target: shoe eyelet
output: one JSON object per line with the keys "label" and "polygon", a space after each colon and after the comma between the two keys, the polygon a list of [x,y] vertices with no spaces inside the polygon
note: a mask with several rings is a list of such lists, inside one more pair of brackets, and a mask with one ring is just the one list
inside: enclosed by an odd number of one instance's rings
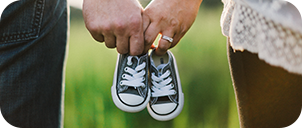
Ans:
{"label": "shoe eyelet", "polygon": [[121,80],[120,85],[123,85],[123,82]]}
{"label": "shoe eyelet", "polygon": [[127,76],[124,74],[123,73],[122,78],[125,78]]}
{"label": "shoe eyelet", "polygon": [[128,71],[128,67],[126,67],[125,66],[124,71]]}

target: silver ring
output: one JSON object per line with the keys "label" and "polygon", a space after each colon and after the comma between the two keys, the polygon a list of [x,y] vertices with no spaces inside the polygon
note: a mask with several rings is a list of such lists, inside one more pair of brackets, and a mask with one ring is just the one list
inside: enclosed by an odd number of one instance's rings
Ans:
{"label": "silver ring", "polygon": [[164,39],[170,42],[171,44],[173,42],[173,38],[163,35],[162,34],[162,39]]}

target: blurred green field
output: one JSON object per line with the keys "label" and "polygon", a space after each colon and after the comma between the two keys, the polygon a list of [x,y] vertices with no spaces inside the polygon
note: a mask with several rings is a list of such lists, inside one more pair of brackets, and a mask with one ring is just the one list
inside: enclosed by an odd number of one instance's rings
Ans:
{"label": "blurred green field", "polygon": [[160,128],[238,128],[239,124],[237,111],[234,94],[229,71],[226,50],[226,39],[221,33],[219,22],[222,7],[212,9],[201,8],[194,24],[177,46],[171,50],[176,58],[183,89],[185,96],[185,104],[183,110],[179,116],[173,120],[165,122],[159,122],[150,117],[146,109],[138,113],[127,113],[120,110],[115,106],[112,100],[110,87],[111,87],[117,55],[116,49],[107,49],[104,44],[94,41],[86,29],[82,18],[79,11],[72,9],[71,14],[71,23],[69,47],[69,54],[67,63],[66,76],[65,108],[64,127],[69,128],[149,128],[153,127]]}

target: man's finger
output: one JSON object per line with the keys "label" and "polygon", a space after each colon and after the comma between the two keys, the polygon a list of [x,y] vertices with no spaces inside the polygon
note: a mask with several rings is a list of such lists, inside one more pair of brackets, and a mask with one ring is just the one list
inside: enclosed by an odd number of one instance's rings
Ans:
{"label": "man's finger", "polygon": [[124,54],[125,54],[129,52],[129,37],[125,36],[120,36],[116,37],[116,50],[119,52],[117,53]]}
{"label": "man's finger", "polygon": [[95,34],[91,36],[97,41],[100,42],[104,42],[104,36],[100,34]]}
{"label": "man's finger", "polygon": [[142,16],[143,18],[143,27],[144,33],[150,24],[150,19],[148,15],[143,14]]}
{"label": "man's finger", "polygon": [[115,48],[116,46],[116,39],[114,35],[105,35],[104,38],[105,43],[106,47],[111,48]]}
{"label": "man's finger", "polygon": [[135,35],[132,35],[130,38],[129,48],[130,52],[129,50],[130,55],[134,56],[139,55],[141,55],[142,54],[144,49],[143,50],[144,46],[144,41],[143,32],[140,32]]}

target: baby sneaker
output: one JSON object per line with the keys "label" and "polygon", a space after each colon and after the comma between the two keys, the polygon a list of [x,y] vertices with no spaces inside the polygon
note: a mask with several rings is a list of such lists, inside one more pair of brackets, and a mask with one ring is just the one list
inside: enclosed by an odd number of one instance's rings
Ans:
{"label": "baby sneaker", "polygon": [[184,102],[184,96],[182,91],[181,84],[178,72],[176,61],[172,53],[169,51],[164,55],[163,56],[159,56],[155,55],[154,50],[153,50],[150,55],[150,67],[149,71],[151,76],[151,97],[148,105],[147,106],[148,111],[151,116],[155,119],[161,121],[165,121],[170,120],[174,118],[179,115],[182,110]]}
{"label": "baby sneaker", "polygon": [[111,92],[113,101],[116,106],[120,109],[126,112],[138,112],[144,109],[147,105],[150,99],[150,90],[148,86],[148,52],[147,54],[140,56],[131,56],[128,54],[119,54],[117,60],[114,76],[113,84],[111,88]]}

